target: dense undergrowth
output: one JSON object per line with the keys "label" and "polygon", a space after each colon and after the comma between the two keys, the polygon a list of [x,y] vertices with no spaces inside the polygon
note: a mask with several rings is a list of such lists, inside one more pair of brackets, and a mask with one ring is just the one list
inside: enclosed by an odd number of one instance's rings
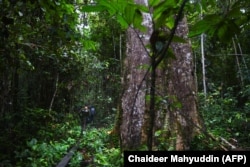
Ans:
{"label": "dense undergrowth", "polygon": [[[15,126],[13,126],[13,132],[17,137],[12,139],[10,134],[5,135],[1,135],[0,139],[1,147],[1,153],[0,166],[9,167],[15,166],[18,167],[28,166],[33,167],[50,166],[54,166],[60,162],[60,161],[75,144],[80,140],[80,144],[78,150],[74,154],[68,166],[77,167],[81,166],[86,166],[86,164],[98,166],[110,166],[111,163],[114,166],[119,166],[121,163],[121,156],[117,138],[114,136],[110,135],[112,128],[111,120],[113,120],[112,116],[106,118],[106,123],[104,124],[110,126],[104,126],[98,123],[86,126],[88,128],[81,133],[82,130],[80,124],[77,114],[73,113],[63,115],[59,115],[42,109],[28,109],[20,118],[21,122]],[[5,154],[2,153],[6,150]]]}
{"label": "dense undergrowth", "polygon": [[[123,160],[119,144],[118,137],[111,133],[113,128],[114,115],[108,116],[104,119],[97,118],[96,122],[87,126],[87,128],[81,135],[81,129],[78,117],[76,113],[57,114],[54,112],[41,109],[27,109],[22,115],[9,117],[12,119],[18,119],[15,125],[9,123],[5,124],[6,128],[2,131],[0,136],[1,153],[0,166],[9,167],[14,166],[18,167],[27,166],[35,167],[46,166],[55,166],[78,141],[80,141],[79,149],[75,152],[69,164],[70,167],[89,166],[120,166]],[[230,90],[222,95],[221,90],[216,90],[211,93],[205,99],[203,94],[200,94],[200,111],[203,117],[207,132],[217,139],[222,138],[239,148],[246,149],[250,149],[250,104],[247,100],[242,106],[239,106],[239,101],[232,94]],[[201,133],[192,141],[191,150],[221,150],[221,140],[216,141],[205,133]],[[168,146],[167,139],[162,139],[158,147],[159,151]],[[174,148],[167,148],[167,150],[174,150]]]}
{"label": "dense undergrowth", "polygon": [[[110,128],[98,128],[88,127],[86,131],[83,132],[83,135],[77,138],[67,137],[67,139],[61,139],[57,141],[48,141],[50,142],[39,141],[34,138],[27,142],[26,149],[20,152],[16,152],[16,157],[18,160],[17,166],[29,166],[33,167],[48,166],[55,166],[64,156],[72,146],[76,143],[79,138],[80,142],[80,145],[78,149],[74,154],[69,163],[68,166],[73,167],[86,166],[87,163],[90,166],[119,166],[122,161],[120,151],[121,150],[117,147],[116,140],[109,137]],[[80,135],[81,128],[78,126],[70,130],[72,135]]]}
{"label": "dense undergrowth", "polygon": [[[219,146],[224,142],[218,139],[222,138],[225,139],[231,144],[241,149],[246,150],[250,150],[250,132],[249,134],[250,128],[250,103],[247,99],[243,103],[241,97],[249,97],[250,93],[249,87],[246,87],[245,91],[239,92],[237,94],[237,99],[233,94],[233,89],[229,88],[223,93],[220,89],[216,90],[209,94],[205,100],[204,94],[199,94],[200,98],[200,112],[203,117],[206,129],[205,131],[209,133],[219,140],[215,141],[212,137],[202,133],[198,136],[197,135],[192,145],[193,149],[198,150],[218,150],[223,149]],[[228,148],[229,150],[232,148]]]}

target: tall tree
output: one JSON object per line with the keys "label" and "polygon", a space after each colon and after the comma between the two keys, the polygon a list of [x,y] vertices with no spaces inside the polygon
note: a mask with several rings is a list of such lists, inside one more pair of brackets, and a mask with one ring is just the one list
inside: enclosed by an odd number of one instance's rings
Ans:
{"label": "tall tree", "polygon": [[[142,130],[144,122],[144,116],[146,108],[146,103],[145,98],[147,90],[147,84],[145,79],[146,71],[142,66],[149,65],[150,63],[150,59],[147,51],[145,45],[149,44],[149,40],[152,29],[152,22],[149,14],[144,13],[143,18],[144,20],[143,25],[148,28],[145,34],[131,27],[127,31],[127,44],[126,57],[124,63],[124,67],[123,82],[124,92],[122,98],[122,115],[121,134],[122,146],[126,149],[133,149],[137,148],[141,145],[142,137]],[[135,3],[144,5],[148,6],[147,0],[136,0]]]}
{"label": "tall tree", "polygon": [[[193,59],[191,47],[190,43],[180,44],[176,43],[172,45],[174,51],[176,59],[171,61],[170,64],[168,83],[168,93],[170,104],[174,107],[171,107],[168,113],[168,121],[171,128],[171,134],[176,138],[174,146],[175,146],[176,150],[185,150],[189,149],[191,140],[196,130],[200,130],[201,126],[200,120],[197,108],[196,85],[194,76]],[[188,33],[188,28],[187,23],[184,17],[179,23],[176,31],[176,35],[180,37],[185,38],[188,40],[186,36]]]}
{"label": "tall tree", "polygon": [[[135,30],[130,28],[128,30],[127,51],[127,55],[125,63],[126,72],[124,76],[125,78],[125,89],[122,100],[122,108],[123,112],[121,130],[121,136],[123,147],[127,149],[137,148],[146,141],[149,150],[151,150],[155,144],[154,135],[157,127],[161,126],[162,129],[168,123],[167,129],[171,132],[168,138],[174,138],[172,145],[177,150],[188,150],[196,127],[200,127],[200,120],[197,108],[196,97],[196,86],[193,69],[191,46],[189,43],[176,43],[171,46],[175,55],[175,60],[165,61],[165,65],[161,62],[167,58],[169,47],[176,31],[176,38],[183,38],[187,39],[188,27],[185,18],[182,19],[182,11],[186,1],[184,1],[180,9],[174,25],[168,34],[167,26],[162,33],[162,27],[159,25],[163,18],[157,20],[156,16],[150,17],[146,14],[143,15],[143,22],[147,28],[146,33],[142,34]],[[166,109],[168,112],[159,111],[160,106],[156,107],[156,97],[165,93],[168,103]],[[156,4],[151,1],[150,4],[146,1],[135,1],[136,3],[145,5],[151,9],[155,6],[155,11],[159,13],[159,5],[163,7],[169,2],[159,2]],[[151,73],[150,77],[146,75],[146,71],[137,67],[150,63]],[[151,43],[151,52],[149,55],[145,46],[149,43],[149,38]],[[161,63],[167,70],[168,74],[164,73],[162,68],[157,67]],[[161,115],[166,115],[160,126],[158,122],[162,119]],[[150,91],[146,81],[145,76],[150,83]],[[166,43],[160,40],[164,34]],[[147,103],[147,93],[150,97],[150,103]],[[155,89],[167,86],[167,90],[161,89]],[[171,37],[166,41],[166,35]],[[171,5],[178,5],[170,2]],[[164,10],[162,7],[162,14]],[[152,15],[157,14],[153,12]],[[159,42],[163,42],[161,45]],[[158,92],[156,96],[156,91]]]}
{"label": "tall tree", "polygon": [[[153,136],[159,129],[164,131],[164,137],[171,139],[176,139],[171,142],[174,149],[183,150],[189,149],[189,146],[196,128],[201,128],[201,123],[197,109],[196,96],[196,85],[193,73],[193,59],[190,44],[187,37],[188,31],[188,25],[183,14],[184,7],[187,1],[177,1],[131,0],[127,1],[117,0],[107,2],[103,0],[99,0],[97,6],[91,8],[91,6],[85,8],[86,12],[107,10],[112,16],[116,16],[118,22],[125,28],[127,28],[127,56],[125,59],[123,67],[123,92],[121,101],[122,105],[121,124],[121,142],[124,149],[138,149],[142,144],[146,144],[149,150],[153,149],[157,144],[157,139]],[[201,32],[194,32],[190,35],[195,35]],[[186,40],[186,44],[182,42]]]}

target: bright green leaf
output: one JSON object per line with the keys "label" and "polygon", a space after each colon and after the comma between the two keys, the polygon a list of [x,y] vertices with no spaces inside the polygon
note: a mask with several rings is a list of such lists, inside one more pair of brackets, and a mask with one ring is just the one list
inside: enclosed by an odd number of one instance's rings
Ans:
{"label": "bright green leaf", "polygon": [[177,5],[175,1],[176,0],[166,0],[168,1],[163,1],[156,6],[155,6],[153,14],[153,18],[156,19],[157,19],[161,16],[164,11],[166,15],[166,13],[171,13],[176,7]]}
{"label": "bright green leaf", "polygon": [[157,5],[162,1],[160,0],[149,0],[149,6],[153,7]]}
{"label": "bright green leaf", "polygon": [[101,0],[100,3],[100,5],[104,6],[105,8],[106,6],[106,10],[110,13],[108,14],[113,15],[120,11],[118,7],[118,4],[116,3],[111,3],[105,0]]}
{"label": "bright green leaf", "polygon": [[160,14],[157,18],[154,18],[155,26],[156,30],[157,29],[165,25],[166,23],[166,19],[170,17],[169,14],[168,10],[166,10],[161,13]]}
{"label": "bright green leaf", "polygon": [[125,8],[125,14],[124,12],[126,20],[128,24],[131,24],[133,21],[135,12],[135,8],[131,5],[127,5]]}
{"label": "bright green leaf", "polygon": [[175,21],[174,17],[170,16],[170,18],[169,16],[166,22],[166,26],[170,29],[172,29],[174,27]]}
{"label": "bright green leaf", "polygon": [[146,27],[142,25],[143,17],[141,11],[137,9],[136,11],[135,9],[135,13],[133,25],[134,25],[136,29],[137,27],[140,31],[145,32],[146,31]]}
{"label": "bright green leaf", "polygon": [[121,27],[125,29],[128,28],[129,25],[125,19],[120,15],[117,16],[117,21],[120,23]]}
{"label": "bright green leaf", "polygon": [[162,132],[163,131],[160,130],[156,131],[154,135],[155,137],[159,137],[162,133]]}
{"label": "bright green leaf", "polygon": [[196,23],[191,29],[189,33],[189,37],[193,37],[209,31],[211,35],[216,29],[216,26],[220,23],[221,19],[222,18],[217,15],[209,15],[207,16],[202,20]]}

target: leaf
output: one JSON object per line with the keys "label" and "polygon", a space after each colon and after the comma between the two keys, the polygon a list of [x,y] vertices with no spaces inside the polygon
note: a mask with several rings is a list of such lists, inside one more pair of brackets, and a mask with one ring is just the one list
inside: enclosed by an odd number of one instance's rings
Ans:
{"label": "leaf", "polygon": [[202,9],[205,11],[210,12],[209,9],[210,11],[212,7],[213,8],[217,6],[217,4],[216,0],[201,0],[200,2],[202,6]]}
{"label": "leaf", "polygon": [[100,12],[105,10],[105,7],[100,5],[91,5],[87,6],[83,6],[81,9],[82,12]]}
{"label": "leaf", "polygon": [[166,19],[170,17],[169,14],[169,10],[166,10],[161,13],[160,14],[157,18],[154,19],[155,25],[155,29],[157,29],[161,27],[166,24]]}
{"label": "leaf", "polygon": [[221,17],[215,14],[211,15],[209,15],[205,17],[204,18],[204,19],[198,22],[192,27],[191,28],[191,29],[188,36],[191,37],[197,36],[209,31],[211,35],[212,33],[213,35],[213,33],[216,29],[216,28],[219,24],[222,19]]}
{"label": "leaf", "polygon": [[148,7],[144,6],[146,5],[134,4],[136,7],[138,9],[142,12],[149,13],[149,11]]}
{"label": "leaf", "polygon": [[222,22],[220,27],[219,27],[216,36],[217,34],[218,38],[224,42],[226,42],[230,41],[235,34],[239,34],[240,33],[240,29],[239,26],[236,25],[233,20],[226,20]]}
{"label": "leaf", "polygon": [[157,5],[162,1],[160,0],[149,0],[149,6],[153,7]]}
{"label": "leaf", "polygon": [[206,21],[203,20],[198,22],[197,21],[196,25],[191,28],[189,33],[188,35],[189,39],[190,37],[194,37],[200,35],[208,30],[210,27],[208,26]]}
{"label": "leaf", "polygon": [[167,52],[167,57],[171,59],[176,60],[176,57],[172,49],[170,47]]}
{"label": "leaf", "polygon": [[219,38],[219,39],[223,40],[226,39],[226,35],[228,28],[226,24],[221,24],[223,25],[219,27],[217,34]]}
{"label": "leaf", "polygon": [[86,50],[92,50],[90,49],[95,50],[96,50],[96,43],[94,41],[88,40],[83,40],[82,42],[84,47],[85,47]]}
{"label": "leaf", "polygon": [[171,29],[173,27],[174,23],[175,20],[173,16],[176,12],[177,6],[176,2],[173,0],[169,0],[171,1],[163,1],[154,7],[153,18],[155,24],[155,28],[157,29],[163,26],[166,26]]}
{"label": "leaf", "polygon": [[187,43],[187,41],[183,38],[178,36],[174,36],[172,42],[183,43]]}
{"label": "leaf", "polygon": [[159,137],[162,133],[162,132],[163,131],[160,130],[156,131],[154,135],[155,137]]}
{"label": "leaf", "polygon": [[174,27],[175,21],[174,17],[170,16],[171,17],[168,17],[166,24],[166,26],[170,29],[172,29]]}
{"label": "leaf", "polygon": [[135,8],[131,5],[127,5],[125,8],[125,17],[128,24],[131,24],[133,22],[135,13]]}
{"label": "leaf", "polygon": [[177,101],[173,103],[172,106],[174,109],[181,109],[182,107],[182,103],[178,101]]}
{"label": "leaf", "polygon": [[146,69],[150,68],[150,65],[146,64],[141,64],[143,65],[138,65],[136,69],[142,69],[146,70]]}
{"label": "leaf", "polygon": [[146,95],[145,98],[146,102],[149,102],[150,100],[150,95]]}
{"label": "leaf", "polygon": [[177,5],[175,1],[176,0],[165,0],[167,1],[163,1],[156,6],[155,6],[153,14],[153,18],[156,19],[158,19],[162,14],[162,13],[167,11],[167,13],[171,13],[174,8],[175,10],[175,8]]}
{"label": "leaf", "polygon": [[66,13],[73,14],[74,12],[74,6],[73,5],[65,4],[64,5],[64,9],[68,12]]}
{"label": "leaf", "polygon": [[145,26],[142,25],[143,17],[141,12],[138,8],[137,10],[136,8],[134,18],[133,25],[141,31],[144,32],[147,30]]}
{"label": "leaf", "polygon": [[123,12],[121,9],[121,4],[113,2],[111,3],[105,0],[101,0],[100,3],[100,5],[104,6],[109,13],[110,15],[114,15],[119,12]]}
{"label": "leaf", "polygon": [[242,13],[241,11],[241,7],[236,7],[238,8],[234,8],[227,13],[227,17],[231,19],[236,18],[237,18],[241,17]]}
{"label": "leaf", "polygon": [[118,15],[117,18],[117,20],[120,24],[123,29],[124,29],[128,28],[129,24],[128,25],[127,21],[124,19],[125,18],[120,15]]}
{"label": "leaf", "polygon": [[31,147],[37,144],[37,142],[38,142],[36,138],[32,138],[31,140],[27,142],[27,144],[30,148]]}

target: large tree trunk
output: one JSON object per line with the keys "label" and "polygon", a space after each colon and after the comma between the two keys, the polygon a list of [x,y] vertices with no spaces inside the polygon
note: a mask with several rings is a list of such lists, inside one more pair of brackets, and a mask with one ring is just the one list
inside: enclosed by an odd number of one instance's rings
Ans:
{"label": "large tree trunk", "polygon": [[[176,43],[172,45],[176,59],[171,61],[170,65],[168,83],[168,96],[170,104],[168,113],[166,121],[169,126],[171,130],[171,137],[176,139],[173,143],[173,147],[177,150],[188,150],[193,136],[196,130],[198,130],[200,126],[200,121],[198,112],[197,108],[196,93],[196,84],[194,75],[193,60],[192,52],[190,43]],[[185,18],[179,22],[176,32],[176,35],[185,38],[188,33],[188,28],[187,23]]]}
{"label": "large tree trunk", "polygon": [[[148,27],[148,31],[146,33],[142,33],[131,28],[127,29],[127,45],[126,56],[124,64],[123,85],[124,90],[122,98],[122,122],[120,130],[121,130],[121,141],[123,149],[136,149],[141,145],[141,141],[145,140],[146,136],[142,132],[144,121],[144,116],[146,107],[145,96],[146,96],[147,84],[145,78],[146,71],[145,66],[150,63],[150,58],[147,51],[145,47],[149,42],[149,39],[151,32],[152,23],[149,14],[143,14],[144,20],[143,24]],[[136,3],[143,4],[147,6],[147,0],[135,0]]]}
{"label": "large tree trunk", "polygon": [[124,149],[134,149],[138,147],[141,143],[141,133],[145,108],[146,82],[147,81],[143,80],[145,74],[145,70],[139,67],[149,63],[149,58],[141,42],[136,34],[133,29],[129,28],[127,35],[127,57],[125,58],[125,62],[124,67],[125,65],[123,85],[125,88],[124,93],[122,97],[122,111],[123,111],[122,115],[121,136],[122,145]]}
{"label": "large tree trunk", "polygon": [[[172,60],[169,58],[163,60],[161,67],[157,68],[155,74],[146,76],[146,68],[152,62],[145,47],[149,43],[149,39],[152,33],[152,22],[149,15],[144,14],[144,21],[143,23],[148,29],[147,33],[143,34],[131,28],[128,29],[127,34],[127,49],[123,73],[123,86],[124,90],[122,98],[122,122],[120,127],[121,141],[121,145],[124,150],[133,149],[138,149],[143,144],[148,145],[148,149],[152,149],[154,150],[160,140],[154,137],[155,132],[158,130],[164,130],[161,132],[169,132],[163,136],[165,136],[175,150],[185,150],[189,149],[191,140],[196,129],[194,128],[200,126],[200,121],[197,109],[196,98],[196,84],[194,76],[191,46],[189,43],[181,44],[180,43],[172,44],[176,59]],[[184,19],[179,24],[176,31],[176,35],[186,38],[188,31],[186,20]],[[151,104],[147,97],[153,93],[148,91],[150,87],[146,79],[151,79],[151,90],[154,89],[155,94],[153,99],[151,95],[150,101],[155,100],[155,102]],[[137,3],[147,5],[147,0],[136,0]],[[153,76],[155,80],[153,83],[152,81]],[[166,102],[161,102],[165,100]]]}

